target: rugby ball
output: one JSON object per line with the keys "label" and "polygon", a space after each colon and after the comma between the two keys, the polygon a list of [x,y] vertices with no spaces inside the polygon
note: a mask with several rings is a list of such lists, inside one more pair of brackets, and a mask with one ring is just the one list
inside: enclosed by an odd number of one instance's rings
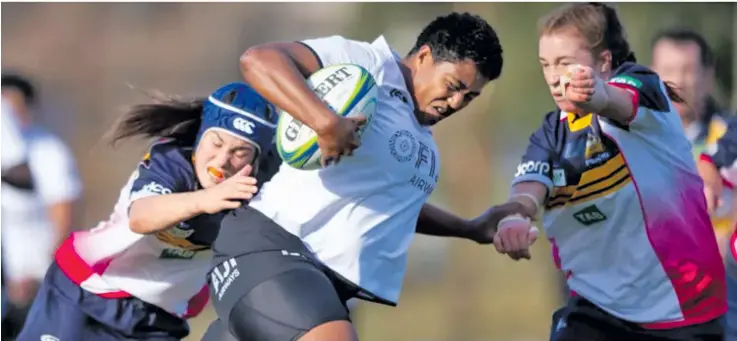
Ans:
{"label": "rugby ball", "polygon": [[[312,74],[306,81],[308,85],[319,98],[338,115],[345,117],[355,116],[359,114],[366,116],[367,122],[358,133],[359,137],[370,123],[371,118],[375,111],[378,94],[378,90],[375,80],[365,68],[352,64],[339,64],[326,67]],[[282,160],[292,167],[302,170],[313,170],[321,168],[321,153],[317,143],[317,134],[310,128],[292,117],[289,113],[282,111],[279,118],[276,135],[278,153]]]}

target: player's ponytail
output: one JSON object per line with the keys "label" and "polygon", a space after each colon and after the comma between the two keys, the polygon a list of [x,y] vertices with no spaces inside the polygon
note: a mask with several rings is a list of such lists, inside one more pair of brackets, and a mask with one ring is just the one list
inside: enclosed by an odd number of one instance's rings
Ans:
{"label": "player's ponytail", "polygon": [[145,92],[149,97],[153,99],[155,103],[135,105],[126,113],[120,117],[110,130],[106,133],[106,137],[113,146],[121,140],[137,136],[147,138],[172,137],[181,140],[185,143],[194,143],[201,121],[202,112],[205,99],[197,99],[185,100],[176,96],[169,96],[156,92]]}

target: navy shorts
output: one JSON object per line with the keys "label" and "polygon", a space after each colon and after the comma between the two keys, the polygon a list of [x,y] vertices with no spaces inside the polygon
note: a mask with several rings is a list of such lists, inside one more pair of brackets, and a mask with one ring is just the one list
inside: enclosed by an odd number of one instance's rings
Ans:
{"label": "navy shorts", "polygon": [[312,254],[300,239],[288,232],[255,209],[245,207],[234,210],[222,220],[219,234],[213,246],[215,254],[210,284],[212,302],[219,318],[210,328],[204,341],[217,341],[226,340],[230,337],[243,341],[295,341],[316,326],[332,321],[350,321],[346,301],[355,297],[380,303],[384,303],[381,299],[357,286],[314,259]]}
{"label": "navy shorts", "polygon": [[113,341],[124,340],[171,341],[180,340],[190,334],[187,322],[162,309],[133,297],[110,299],[100,297],[84,290],[70,280],[54,262],[50,267],[33,303],[22,331],[16,340],[21,341],[55,340],[70,341]]}
{"label": "navy shorts", "polygon": [[634,323],[617,318],[599,308],[587,300],[580,297],[571,297],[567,305],[554,313],[551,329],[550,341],[723,341],[724,333],[722,324],[720,319],[715,319],[706,323],[670,329],[660,329],[656,330],[646,329]]}

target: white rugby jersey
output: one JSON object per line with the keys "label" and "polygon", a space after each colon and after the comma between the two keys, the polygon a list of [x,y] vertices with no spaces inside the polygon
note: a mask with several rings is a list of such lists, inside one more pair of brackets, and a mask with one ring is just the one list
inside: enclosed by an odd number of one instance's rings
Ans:
{"label": "white rugby jersey", "polygon": [[144,235],[133,232],[129,225],[129,207],[135,200],[150,196],[174,193],[189,192],[199,189],[191,163],[192,149],[173,139],[162,139],[153,145],[121,191],[113,212],[109,219],[91,230],[75,232],[63,244],[56,253],[56,263],[68,277],[86,291],[108,298],[135,297],[160,307],[178,316],[186,317],[195,315],[203,309],[207,300],[206,279],[212,257],[211,244],[217,234],[222,213],[212,215],[203,214],[154,234]]}
{"label": "white rugby jersey", "polygon": [[696,170],[689,142],[685,137],[679,117],[668,98],[663,84],[653,72],[636,64],[626,63],[616,70],[610,84],[628,89],[634,93],[633,118],[628,124],[621,124],[594,114],[578,117],[558,110],[548,114],[542,126],[532,136],[513,183],[535,181],[547,185],[548,191],[542,223],[556,250],[556,260],[568,276],[568,284],[572,291],[613,315],[625,320],[642,324],[647,328],[669,328],[700,323],[714,319],[725,313],[725,273],[705,204],[702,181]]}
{"label": "white rugby jersey", "polygon": [[342,158],[340,163],[320,170],[302,171],[283,165],[270,182],[264,184],[260,192],[250,203],[250,207],[257,209],[293,234],[301,238],[322,262],[347,279],[380,298],[396,303],[399,297],[405,271],[407,250],[413,237],[420,210],[436,185],[440,166],[437,148],[429,128],[419,124],[414,114],[413,104],[398,64],[400,59],[381,36],[372,43],[349,40],[339,36],[302,41],[314,52],[323,66],[346,63],[357,64],[368,70],[376,80],[379,90],[377,109],[362,137],[361,145],[351,157]]}

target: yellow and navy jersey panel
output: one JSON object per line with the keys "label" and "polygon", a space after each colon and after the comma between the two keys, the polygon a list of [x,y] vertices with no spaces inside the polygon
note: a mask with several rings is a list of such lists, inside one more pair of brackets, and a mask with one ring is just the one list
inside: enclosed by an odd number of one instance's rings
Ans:
{"label": "yellow and navy jersey panel", "polygon": [[697,158],[703,153],[711,154],[715,152],[718,144],[718,140],[727,132],[728,125],[723,118],[715,115],[703,129],[703,130],[695,139],[691,141],[693,155]]}
{"label": "yellow and navy jersey panel", "polygon": [[[716,117],[712,120],[714,127],[707,136],[719,136],[718,140],[708,149],[700,148],[700,159],[712,162],[719,171],[724,179],[725,186],[728,190],[723,191],[722,197],[723,207],[728,208],[719,210],[712,215],[712,221],[718,236],[722,238],[727,237],[734,227],[733,210],[732,200],[735,200],[733,188],[734,183],[737,178],[737,119],[732,118],[725,122],[722,118]],[[694,145],[695,152],[698,151],[696,145]]]}

